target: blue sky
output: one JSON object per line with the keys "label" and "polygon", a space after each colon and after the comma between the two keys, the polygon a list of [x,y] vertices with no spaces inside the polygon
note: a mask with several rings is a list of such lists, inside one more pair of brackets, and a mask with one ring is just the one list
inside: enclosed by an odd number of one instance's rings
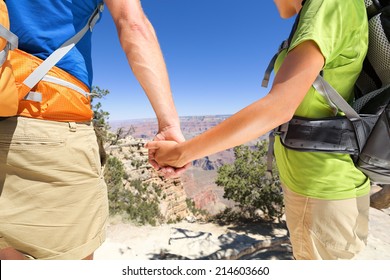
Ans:
{"label": "blue sky", "polygon": [[[180,116],[232,114],[267,94],[267,89],[261,88],[261,80],[269,61],[277,49],[281,41],[288,36],[293,19],[281,19],[272,0],[142,0],[143,9],[155,28],[168,69],[174,100]],[[107,9],[105,9],[102,19],[95,27],[93,34],[93,61],[94,77],[93,84],[111,92],[102,102],[104,109],[110,113],[110,120],[119,120],[155,117],[147,98],[131,71],[120,45],[113,21]]]}

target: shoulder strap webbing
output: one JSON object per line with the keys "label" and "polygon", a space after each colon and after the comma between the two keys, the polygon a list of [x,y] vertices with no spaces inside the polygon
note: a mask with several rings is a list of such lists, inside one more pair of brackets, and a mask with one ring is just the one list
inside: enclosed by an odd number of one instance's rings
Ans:
{"label": "shoulder strap webbing", "polygon": [[284,40],[279,47],[278,51],[277,52],[273,57],[269,63],[269,64],[264,74],[264,76],[262,82],[262,87],[266,87],[267,89],[271,74],[274,69],[274,65],[278,56],[283,50],[288,49],[291,43],[294,34],[297,28],[300,16],[299,12],[295,20],[292,28],[289,35],[288,39]]}
{"label": "shoulder strap webbing", "polygon": [[0,52],[0,66],[3,64],[7,57],[8,53],[8,51],[17,48],[18,44],[18,37],[10,31],[4,27],[5,26],[0,25],[0,37],[2,37],[7,40],[7,43],[5,48],[1,51]]}
{"label": "shoulder strap webbing", "polygon": [[[262,82],[262,87],[266,87],[267,89],[271,74],[274,69],[274,65],[278,56],[283,49],[288,49],[290,45],[295,32],[298,26],[299,21],[301,12],[301,10],[296,17],[288,38],[282,42],[279,48],[277,53],[274,55],[269,64],[265,72]],[[267,174],[270,174],[272,176],[273,157],[274,151],[274,145],[275,137],[274,133],[276,132],[277,128],[276,128],[269,132],[269,142],[267,154]],[[301,5],[303,6],[304,5],[306,1],[304,0]]]}
{"label": "shoulder strap webbing", "polygon": [[[277,52],[273,57],[269,63],[269,64],[264,74],[262,82],[262,87],[266,87],[267,89],[271,74],[274,69],[274,65],[279,54],[284,50],[289,48],[291,44],[292,39],[296,30],[298,26],[299,21],[301,12],[299,12],[296,17],[293,25],[288,38],[282,42]],[[303,6],[307,0],[303,0],[301,5]]]}
{"label": "shoulder strap webbing", "polygon": [[383,8],[390,5],[390,1],[386,0],[365,0],[366,7],[367,9],[367,13],[368,19],[370,19],[375,16],[381,13]]}
{"label": "shoulder strap webbing", "polygon": [[[103,10],[104,5],[101,2],[94,11],[88,21],[86,25],[76,34],[71,38],[64,43],[55,51],[26,78],[23,82],[26,89],[31,90],[46,74],[56,63],[60,60],[81,40],[88,30],[92,30],[94,26],[100,17],[100,14]],[[43,99],[40,93],[30,92],[26,92],[24,99],[39,102]]]}
{"label": "shoulder strap webbing", "polygon": [[316,79],[313,83],[313,87],[323,96],[328,100],[328,102],[331,106],[335,106],[339,109],[345,114],[347,118],[351,120],[360,119],[360,116],[336,90],[320,75],[318,75]]}

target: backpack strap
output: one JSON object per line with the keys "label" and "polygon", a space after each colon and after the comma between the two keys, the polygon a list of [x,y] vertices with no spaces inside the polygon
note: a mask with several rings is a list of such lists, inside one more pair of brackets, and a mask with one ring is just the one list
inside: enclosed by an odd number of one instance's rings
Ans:
{"label": "backpack strap", "polygon": [[76,34],[71,38],[64,43],[55,51],[41,64],[23,81],[22,86],[23,95],[25,100],[40,102],[42,101],[42,97],[41,93],[33,92],[29,92],[46,74],[55,64],[60,60],[81,40],[88,30],[92,31],[94,26],[100,17],[100,13],[103,11],[104,5],[103,3],[100,3],[94,11],[88,21],[86,25]]}
{"label": "backpack strap", "polygon": [[283,50],[288,48],[289,46],[289,42],[288,40],[284,40],[281,44],[278,51],[272,58],[264,74],[264,76],[262,82],[262,87],[268,87],[269,79],[270,81],[271,74],[274,69],[274,65],[278,56]]}
{"label": "backpack strap", "polygon": [[[279,54],[284,50],[289,48],[293,37],[298,25],[300,16],[300,12],[299,12],[295,19],[294,23],[289,35],[288,39],[284,40],[279,47],[279,48],[277,52],[272,58],[264,74],[264,76],[262,82],[262,87],[266,87],[267,89],[271,74],[272,73],[274,69],[274,65]],[[305,1],[303,1],[302,3],[302,7],[303,5]]]}
{"label": "backpack strap", "polygon": [[313,86],[316,90],[318,92],[327,99],[327,100],[330,105],[331,106],[341,110],[345,114],[348,119],[353,120],[362,118],[359,115],[348,103],[321,75],[318,75],[316,79],[313,83]]}
{"label": "backpack strap", "polygon": [[7,40],[7,43],[5,47],[1,52],[0,50],[0,66],[3,64],[7,57],[9,49],[10,50],[12,50],[18,47],[18,37],[6,28],[4,26],[0,25],[0,37],[2,37]]}
{"label": "backpack strap", "polygon": [[[273,72],[275,63],[278,56],[282,51],[289,48],[293,37],[296,30],[298,26],[299,21],[301,12],[299,12],[295,19],[294,23],[289,35],[288,39],[284,40],[279,47],[278,51],[273,57],[270,62],[264,74],[262,82],[262,87],[268,88],[268,86],[271,74]],[[268,176],[272,176],[273,157],[274,153],[274,146],[275,136],[278,132],[279,127],[269,132],[269,142],[267,154],[267,168],[266,173]],[[302,8],[306,1],[306,0],[302,1]]]}
{"label": "backpack strap", "polygon": [[390,4],[390,2],[387,0],[365,0],[365,2],[367,10],[368,19],[370,19],[375,16],[381,13],[384,7],[389,6]]}

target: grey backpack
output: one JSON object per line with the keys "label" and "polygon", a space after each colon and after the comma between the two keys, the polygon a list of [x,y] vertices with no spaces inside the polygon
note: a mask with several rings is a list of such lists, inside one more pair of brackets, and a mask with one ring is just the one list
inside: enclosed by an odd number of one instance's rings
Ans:
{"label": "grey backpack", "polygon": [[[313,119],[298,117],[294,117],[289,122],[282,125],[270,133],[270,146],[269,155],[272,155],[273,138],[275,134],[280,135],[281,142],[286,148],[302,151],[314,151],[351,154],[356,166],[370,178],[372,182],[390,184],[390,178],[390,0],[365,0],[369,22],[369,47],[362,71],[355,85],[355,99],[353,104],[349,104],[319,75],[313,84],[314,88],[327,99],[328,103],[337,111],[343,111],[345,116],[332,117],[321,119]],[[266,71],[265,80],[269,78],[271,66]],[[268,170],[272,170],[270,160]],[[284,43],[285,47],[290,43]]]}

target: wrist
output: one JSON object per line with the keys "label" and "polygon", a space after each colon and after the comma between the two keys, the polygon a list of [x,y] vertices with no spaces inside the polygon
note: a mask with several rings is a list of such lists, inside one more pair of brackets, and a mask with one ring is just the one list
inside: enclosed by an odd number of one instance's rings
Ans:
{"label": "wrist", "polygon": [[163,115],[158,116],[157,118],[158,122],[158,126],[161,132],[175,127],[180,128],[180,121],[178,116],[175,110],[170,110],[170,112]]}
{"label": "wrist", "polygon": [[178,132],[182,133],[181,132],[181,126],[179,121],[172,120],[168,122],[164,122],[158,121],[158,130],[159,132],[164,134],[168,133],[168,135],[173,133],[175,134]]}
{"label": "wrist", "polygon": [[178,156],[177,159],[177,165],[181,167],[185,165],[191,161],[190,155],[189,154],[187,149],[186,151],[186,142],[182,142],[182,143],[177,144],[176,148],[176,152]]}

